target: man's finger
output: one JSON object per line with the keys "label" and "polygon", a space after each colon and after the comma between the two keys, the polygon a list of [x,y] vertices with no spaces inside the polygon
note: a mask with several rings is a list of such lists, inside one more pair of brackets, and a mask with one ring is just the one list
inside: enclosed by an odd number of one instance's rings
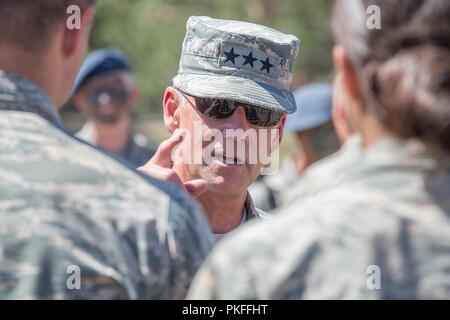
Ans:
{"label": "man's finger", "polygon": [[170,182],[183,186],[183,184],[181,180],[174,170],[157,166],[158,165],[148,164],[144,166],[137,169],[138,170],[144,173],[157,179],[165,181]]}
{"label": "man's finger", "polygon": [[171,137],[161,143],[157,150],[155,154],[149,161],[149,163],[157,165],[166,168],[170,168],[172,159],[172,153],[175,147],[183,141],[185,131],[178,128]]}
{"label": "man's finger", "polygon": [[202,179],[196,179],[184,183],[185,188],[193,198],[197,198],[205,192],[206,192],[208,186],[208,182],[206,180]]}

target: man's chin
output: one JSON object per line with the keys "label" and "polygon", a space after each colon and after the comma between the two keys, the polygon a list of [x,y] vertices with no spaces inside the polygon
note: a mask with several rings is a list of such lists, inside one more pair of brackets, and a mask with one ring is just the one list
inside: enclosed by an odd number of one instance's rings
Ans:
{"label": "man's chin", "polygon": [[246,165],[234,166],[224,166],[221,164],[213,163],[209,165],[197,166],[188,166],[188,170],[191,174],[191,177],[201,178],[208,181],[208,192],[211,192],[215,194],[220,194],[228,197],[241,195],[247,192],[247,188],[252,182],[249,169]]}
{"label": "man's chin", "polygon": [[242,195],[242,194],[247,192],[247,184],[243,184],[244,180],[244,177],[242,177],[231,175],[224,175],[210,174],[207,179],[208,183],[208,192],[222,195],[226,197],[230,197]]}

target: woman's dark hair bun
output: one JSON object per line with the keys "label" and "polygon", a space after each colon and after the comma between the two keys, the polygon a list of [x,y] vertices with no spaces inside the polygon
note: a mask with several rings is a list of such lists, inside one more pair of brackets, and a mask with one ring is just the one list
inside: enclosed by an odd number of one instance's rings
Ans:
{"label": "woman's dark hair bun", "polygon": [[[367,112],[373,112],[392,131],[406,138],[415,137],[440,146],[450,151],[450,1],[446,0],[336,0],[333,18],[333,29],[336,39],[345,49],[360,78],[363,98]],[[376,5],[380,8],[381,28],[372,30],[367,27],[366,22],[367,17],[366,8],[370,5]]]}

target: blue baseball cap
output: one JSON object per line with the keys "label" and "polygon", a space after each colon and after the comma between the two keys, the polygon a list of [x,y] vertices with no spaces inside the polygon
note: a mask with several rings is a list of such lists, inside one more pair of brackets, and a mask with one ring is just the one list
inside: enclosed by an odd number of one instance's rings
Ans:
{"label": "blue baseball cap", "polygon": [[293,93],[296,103],[299,107],[295,113],[288,115],[285,126],[285,130],[293,132],[298,132],[308,130],[314,128],[331,121],[332,115],[331,111],[332,109],[332,87],[325,83],[313,83],[301,87]]}
{"label": "blue baseball cap", "polygon": [[131,70],[130,64],[127,57],[125,55],[121,50],[114,48],[106,48],[102,49],[99,49],[92,52],[87,56],[83,64],[75,81],[73,88],[73,93],[77,92],[81,87],[84,84],[90,79],[95,76],[102,75],[113,71],[120,70]]}

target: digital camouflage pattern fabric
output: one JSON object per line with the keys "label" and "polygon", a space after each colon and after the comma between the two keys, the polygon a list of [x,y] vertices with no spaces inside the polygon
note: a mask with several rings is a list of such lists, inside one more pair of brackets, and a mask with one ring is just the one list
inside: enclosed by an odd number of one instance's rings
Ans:
{"label": "digital camouflage pattern fabric", "polygon": [[288,206],[299,199],[307,198],[317,194],[320,192],[337,187],[345,181],[349,176],[354,167],[360,161],[360,157],[363,152],[362,140],[360,134],[353,134],[341,147],[337,152],[312,164],[299,179],[290,185],[290,189],[280,193],[281,189],[279,182],[276,186],[281,199],[280,201],[284,206]]}
{"label": "digital camouflage pattern fabric", "polygon": [[296,104],[289,87],[292,81],[295,61],[299,51],[300,43],[299,39],[292,35],[283,33],[274,29],[248,22],[193,16],[188,19],[186,26],[186,34],[183,42],[179,70],[173,82],[175,87],[192,96],[232,100],[282,112],[291,113],[296,110]]}
{"label": "digital camouflage pattern fabric", "polygon": [[201,299],[448,299],[450,295],[450,162],[448,156],[428,149],[418,141],[400,141],[393,139],[384,139],[361,154],[345,180],[339,185],[316,194],[307,200],[299,199],[269,221],[259,221],[248,224],[219,243],[200,270],[193,282],[188,298]]}
{"label": "digital camouflage pattern fabric", "polygon": [[285,158],[279,171],[276,175],[266,176],[262,179],[258,180],[250,186],[249,191],[258,208],[276,215],[279,210],[300,199],[307,198],[320,192],[337,186],[347,178],[347,174],[359,160],[359,156],[362,151],[362,146],[361,137],[355,134],[335,153],[318,161],[307,168],[303,174],[293,174],[296,170],[294,160],[290,158]]}
{"label": "digital camouflage pattern fabric", "polygon": [[[64,132],[57,113],[45,93],[29,81],[0,71],[0,299],[161,299],[184,298],[191,279],[212,245],[209,228],[203,214],[184,191],[173,185],[138,174],[87,144]],[[80,288],[70,286],[73,267],[79,268]]]}

